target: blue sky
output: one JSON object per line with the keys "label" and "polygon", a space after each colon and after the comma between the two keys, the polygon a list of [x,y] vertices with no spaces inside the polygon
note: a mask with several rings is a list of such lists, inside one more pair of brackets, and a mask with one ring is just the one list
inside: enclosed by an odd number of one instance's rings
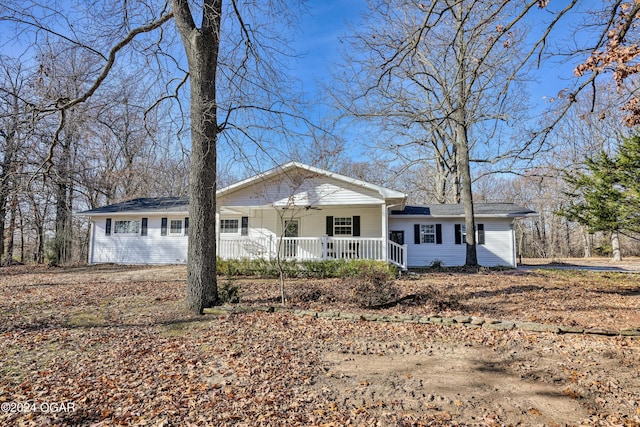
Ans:
{"label": "blue sky", "polygon": [[312,0],[308,2],[309,8],[309,14],[303,17],[298,41],[292,47],[302,55],[298,60],[297,76],[303,80],[305,91],[315,92],[314,83],[314,78],[321,79],[325,77],[332,64],[338,60],[339,56],[340,43],[339,38],[348,32],[347,21],[355,22],[366,6],[366,0]]}
{"label": "blue sky", "polygon": [[[299,36],[293,47],[301,55],[294,70],[297,77],[302,80],[305,93],[310,98],[320,94],[316,90],[316,83],[321,80],[330,82],[332,65],[340,59],[340,50],[346,46],[340,42],[340,37],[348,34],[348,24],[358,24],[361,13],[365,11],[367,6],[366,0],[308,0],[309,14],[303,17]],[[555,60],[543,63],[543,68],[535,71],[534,78],[538,81],[533,81],[528,85],[531,103],[535,105],[536,114],[540,113],[548,103],[550,98],[556,97],[561,90],[571,86],[575,64]],[[543,24],[551,16],[547,10],[536,10],[532,16],[532,37],[537,38],[541,30],[547,27]],[[567,37],[569,28],[568,24],[558,27],[552,35],[552,43]],[[547,7],[561,8],[565,6],[558,2]],[[354,141],[357,148],[362,142]],[[360,148],[360,152],[366,151]],[[354,135],[356,139],[360,136]]]}

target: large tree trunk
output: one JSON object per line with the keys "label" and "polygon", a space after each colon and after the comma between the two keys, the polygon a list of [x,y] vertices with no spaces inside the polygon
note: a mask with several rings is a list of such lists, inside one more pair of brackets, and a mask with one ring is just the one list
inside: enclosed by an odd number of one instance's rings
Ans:
{"label": "large tree trunk", "polygon": [[466,235],[466,258],[465,265],[474,267],[478,265],[475,235],[475,222],[472,192],[472,185],[470,169],[468,132],[467,123],[467,63],[470,59],[466,57],[466,41],[464,37],[463,5],[459,2],[456,19],[459,33],[456,38],[457,51],[456,56],[458,68],[456,82],[457,87],[456,100],[457,106],[455,114],[456,126],[455,147],[458,160],[457,164],[460,175],[461,197],[464,207]]}
{"label": "large tree trunk", "polygon": [[188,0],[172,0],[172,6],[176,23],[186,50],[189,66],[191,98],[190,107],[192,152],[191,157],[189,193],[190,203],[190,219],[188,253],[188,270],[186,294],[186,304],[189,311],[201,314],[204,308],[214,305],[218,302],[216,273],[216,235],[215,231],[216,191],[216,144],[219,131],[216,112],[216,74],[218,59],[222,0],[205,0],[203,6],[202,28],[196,28],[189,5]]}
{"label": "large tree trunk", "polygon": [[469,160],[468,144],[466,138],[466,130],[463,125],[458,125],[458,133],[457,138],[462,139],[457,143],[459,144],[458,155],[459,160],[458,165],[460,170],[461,182],[462,203],[464,207],[466,235],[466,257],[465,266],[478,266],[477,255],[477,251],[475,235],[475,221]]}

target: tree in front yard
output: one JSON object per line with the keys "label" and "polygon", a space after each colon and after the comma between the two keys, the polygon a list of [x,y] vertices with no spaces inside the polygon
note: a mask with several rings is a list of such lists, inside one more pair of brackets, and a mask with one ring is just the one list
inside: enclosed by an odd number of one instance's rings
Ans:
{"label": "tree in front yard", "polygon": [[621,257],[619,238],[619,233],[640,233],[640,185],[638,181],[640,162],[640,136],[636,135],[624,140],[615,156],[611,156],[604,152],[594,158],[589,158],[585,161],[586,171],[566,176],[567,182],[574,188],[574,192],[569,195],[572,200],[568,206],[561,211],[562,215],[585,226],[590,233],[601,232],[610,233],[613,257],[613,261],[619,261]]}

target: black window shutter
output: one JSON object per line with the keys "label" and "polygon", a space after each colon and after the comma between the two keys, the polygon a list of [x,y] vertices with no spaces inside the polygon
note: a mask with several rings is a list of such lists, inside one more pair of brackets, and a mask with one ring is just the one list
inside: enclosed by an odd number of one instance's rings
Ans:
{"label": "black window shutter", "polygon": [[106,219],[105,230],[105,235],[111,235],[112,218],[108,218]]}
{"label": "black window shutter", "polygon": [[481,245],[485,244],[485,235],[484,224],[477,224],[478,235],[478,239],[477,243]]}
{"label": "black window shutter", "polygon": [[353,224],[352,225],[353,227],[352,232],[352,236],[357,237],[359,237],[361,235],[360,228],[360,216],[353,216],[352,220]]}
{"label": "black window shutter", "polygon": [[461,225],[459,224],[455,224],[455,244],[460,245],[458,244],[462,244],[461,231]]}
{"label": "black window shutter", "polygon": [[414,244],[420,244],[420,225],[418,224],[414,224]]}
{"label": "black window shutter", "polygon": [[167,234],[167,218],[165,217],[161,219],[161,236],[166,236]]}
{"label": "black window shutter", "polygon": [[327,216],[326,219],[326,232],[327,236],[333,236],[333,216]]}
{"label": "black window shutter", "polygon": [[436,244],[442,244],[442,224],[436,224]]}
{"label": "black window shutter", "polygon": [[241,235],[244,236],[248,236],[248,217],[244,216],[245,217],[241,217]]}
{"label": "black window shutter", "polygon": [[189,225],[189,217],[185,217],[184,220],[184,234],[187,235],[188,235]]}
{"label": "black window shutter", "polygon": [[141,225],[141,236],[147,236],[148,232],[148,218],[142,218]]}

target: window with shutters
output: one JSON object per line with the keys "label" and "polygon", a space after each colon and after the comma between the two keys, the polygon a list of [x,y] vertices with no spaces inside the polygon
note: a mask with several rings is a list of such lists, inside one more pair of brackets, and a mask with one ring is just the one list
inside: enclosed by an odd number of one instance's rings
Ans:
{"label": "window with shutters", "polygon": [[120,235],[136,235],[140,234],[140,226],[141,220],[116,220],[114,223],[113,233]]}
{"label": "window with shutters", "polygon": [[[466,224],[455,224],[455,244],[466,244]],[[476,243],[479,245],[485,245],[485,233],[484,224],[476,224]]]}
{"label": "window with shutters", "polygon": [[220,233],[227,234],[237,234],[239,231],[239,220],[237,219],[221,219],[220,222]]}
{"label": "window with shutters", "polygon": [[420,224],[420,243],[436,243],[436,229],[435,224]]}
{"label": "window with shutters", "polygon": [[442,224],[414,224],[414,244],[442,244]]}
{"label": "window with shutters", "polygon": [[339,236],[351,236],[353,233],[352,222],[352,217],[334,217],[334,235]]}
{"label": "window with shutters", "polygon": [[342,217],[326,216],[326,236],[348,236],[357,237],[361,236],[361,217],[357,215],[349,217]]}
{"label": "window with shutters", "polygon": [[183,220],[181,219],[171,219],[170,221],[169,234],[172,235],[182,235],[183,233]]}

